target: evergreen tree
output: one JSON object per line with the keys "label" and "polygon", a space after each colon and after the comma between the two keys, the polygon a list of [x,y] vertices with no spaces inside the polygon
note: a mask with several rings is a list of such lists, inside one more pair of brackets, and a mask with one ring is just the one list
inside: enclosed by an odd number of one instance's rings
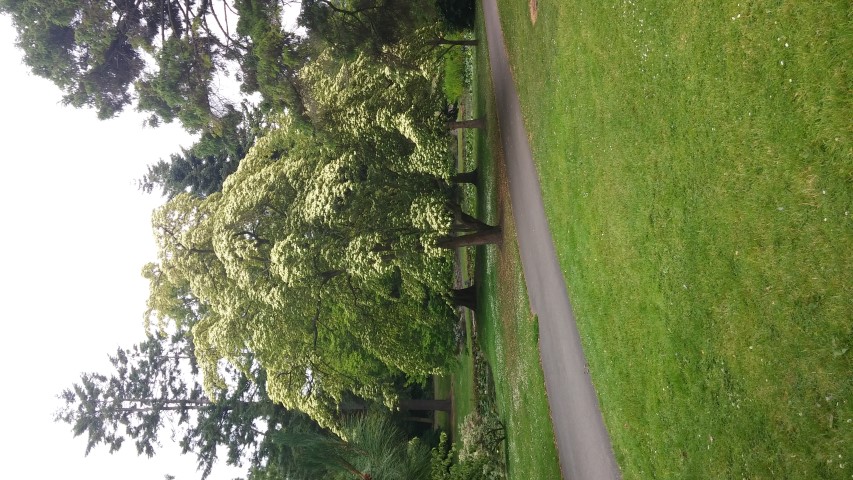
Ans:
{"label": "evergreen tree", "polygon": [[139,454],[154,456],[162,430],[177,429],[183,453],[195,453],[203,479],[207,476],[224,449],[227,463],[237,465],[247,459],[251,465],[277,464],[280,468],[289,469],[292,455],[287,446],[272,439],[281,432],[293,428],[310,431],[318,429],[304,414],[287,410],[271,401],[266,391],[266,373],[249,359],[243,369],[228,367],[223,370],[228,379],[226,386],[207,395],[202,388],[195,356],[197,351],[185,328],[172,335],[149,335],[146,340],[128,349],[119,349],[110,359],[113,369],[110,374],[88,373],[81,375],[80,380],[60,395],[64,405],[55,418],[71,425],[75,436],[87,434],[86,454],[102,443],[112,452],[119,450],[127,439],[133,441]]}

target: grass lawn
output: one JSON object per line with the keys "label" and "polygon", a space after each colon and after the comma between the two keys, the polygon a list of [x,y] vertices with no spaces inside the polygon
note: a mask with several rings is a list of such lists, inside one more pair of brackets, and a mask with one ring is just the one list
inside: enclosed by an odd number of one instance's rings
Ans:
{"label": "grass lawn", "polygon": [[853,468],[853,218],[853,11],[848,1],[658,2],[609,1],[539,2],[536,24],[531,23],[527,1],[498,2],[547,210],[593,377],[624,478],[852,478]]}
{"label": "grass lawn", "polygon": [[458,434],[458,429],[465,417],[475,409],[477,400],[475,395],[473,357],[472,352],[473,346],[469,335],[463,349],[457,357],[457,362],[448,377],[434,377],[433,383],[434,387],[434,398],[442,399],[453,398],[453,410],[450,414],[443,412],[435,412],[435,423],[437,427],[450,433],[455,440]]}

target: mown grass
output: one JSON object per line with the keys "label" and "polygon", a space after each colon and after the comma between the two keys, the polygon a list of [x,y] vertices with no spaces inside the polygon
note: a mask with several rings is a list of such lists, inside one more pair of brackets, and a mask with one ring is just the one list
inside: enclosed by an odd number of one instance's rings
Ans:
{"label": "mown grass", "polygon": [[[448,399],[452,398],[452,378],[449,374],[442,376],[433,376],[433,398],[438,399]],[[434,428],[440,430],[448,431],[452,428],[451,421],[451,415],[447,412],[438,411],[434,413]]]}
{"label": "mown grass", "polygon": [[450,48],[444,55],[444,72],[443,89],[445,96],[451,104],[463,96],[465,90],[464,83],[464,66],[461,49],[457,48]]}
{"label": "mown grass", "polygon": [[631,1],[540,2],[537,24],[530,23],[527,2],[499,1],[502,20],[549,218],[603,412],[624,478],[851,478],[853,472],[853,296],[853,222],[853,76],[853,15],[848,1],[792,2],[760,1],[687,2],[664,1],[648,6]]}
{"label": "mown grass", "polygon": [[[454,439],[458,438],[459,428],[465,417],[475,410],[477,400],[475,392],[473,357],[473,346],[469,334],[462,349],[459,353],[449,375],[441,377],[437,376],[433,378],[433,390],[434,398],[442,399],[453,398],[453,411],[449,413],[435,412],[435,426],[440,429],[451,433]],[[466,318],[466,323],[470,324],[470,319]]]}
{"label": "mown grass", "polygon": [[504,236],[502,246],[477,247],[476,280],[479,286],[478,309],[476,316],[478,342],[491,368],[495,384],[495,401],[498,413],[505,425],[507,436],[507,466],[509,478],[559,478],[560,474],[551,421],[539,356],[536,319],[531,316],[520,264],[509,200],[506,194],[506,181],[503,175],[498,123],[495,115],[485,35],[480,24],[475,34],[482,44],[476,49],[473,113],[470,118],[485,117],[488,125],[484,131],[471,131],[480,180],[477,187],[478,218],[488,223],[502,225]]}

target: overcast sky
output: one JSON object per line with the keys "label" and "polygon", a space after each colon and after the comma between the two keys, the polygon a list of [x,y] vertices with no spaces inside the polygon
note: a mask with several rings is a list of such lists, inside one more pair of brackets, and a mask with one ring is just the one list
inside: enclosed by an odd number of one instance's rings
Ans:
{"label": "overcast sky", "polygon": [[[177,445],[164,445],[152,460],[136,457],[132,443],[112,457],[101,449],[84,458],[84,438],[73,439],[68,425],[52,423],[52,415],[59,405],[56,395],[86,371],[105,370],[108,365],[107,354],[144,339],[142,319],[148,286],[140,274],[142,265],[155,257],[149,213],[162,199],[138,192],[135,181],[146,172],[146,165],[192,144],[192,139],[175,124],[155,129],[142,129],[142,117],[134,112],[106,121],[98,121],[93,111],[62,107],[60,91],[50,82],[29,74],[14,46],[15,34],[8,17],[0,16],[0,150],[3,156],[0,183],[0,300],[3,309],[0,339],[0,424],[5,428],[0,440],[3,464],[0,468],[0,478],[17,479],[27,478],[108,480],[158,480],[168,473],[180,480],[198,479],[194,457],[177,455]],[[232,478],[243,471],[222,468],[216,469],[211,480]]]}

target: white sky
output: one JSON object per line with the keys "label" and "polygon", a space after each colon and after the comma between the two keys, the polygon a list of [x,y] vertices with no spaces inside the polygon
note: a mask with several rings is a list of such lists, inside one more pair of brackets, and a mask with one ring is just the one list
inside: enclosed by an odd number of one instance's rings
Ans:
{"label": "white sky", "polygon": [[[119,454],[110,456],[103,448],[84,458],[85,439],[73,439],[68,425],[52,423],[52,415],[60,403],[54,396],[77,379],[82,371],[105,371],[108,365],[107,355],[121,345],[126,347],[143,339],[142,317],[148,286],[139,273],[144,263],[155,257],[150,225],[150,212],[162,199],[139,192],[134,181],[145,173],[147,165],[178,150],[179,145],[190,146],[193,140],[175,124],[155,129],[141,129],[142,116],[132,112],[108,121],[98,121],[94,112],[63,107],[59,102],[62,93],[51,83],[28,73],[14,44],[15,33],[8,18],[0,15],[0,151],[3,157],[0,173],[0,304],[3,330],[0,334],[0,424],[5,428],[0,440],[0,478],[41,478],[159,480],[168,472],[181,480],[198,479],[194,456],[180,456],[177,445],[164,445],[153,459],[136,456],[133,444],[128,442]],[[230,479],[244,472],[221,467],[214,470],[211,480]]]}

